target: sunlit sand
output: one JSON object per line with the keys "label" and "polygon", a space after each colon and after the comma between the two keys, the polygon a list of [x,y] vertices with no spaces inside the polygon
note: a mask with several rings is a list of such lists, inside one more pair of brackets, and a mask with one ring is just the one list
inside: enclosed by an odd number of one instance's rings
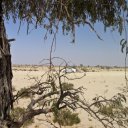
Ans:
{"label": "sunlit sand", "polygon": [[[70,81],[71,82],[75,85],[76,88],[80,86],[82,86],[87,89],[85,89],[85,98],[88,102],[92,102],[92,100],[95,96],[100,95],[110,98],[122,90],[119,89],[125,86],[125,78],[124,69],[112,69],[106,70],[108,69],[98,70],[94,68],[93,67],[93,71],[91,70],[90,72],[86,72],[86,76],[83,78]],[[35,84],[35,82],[32,78],[31,80],[32,77],[39,78],[47,69],[46,67],[40,68],[42,67],[20,66],[14,66],[13,69],[13,86],[16,90],[17,91],[24,87],[27,87]],[[102,125],[96,120],[91,119],[91,118],[87,113],[80,109],[76,112],[79,112],[80,114],[81,122],[79,125],[75,126],[72,127],[76,128],[98,128],[102,128]],[[38,120],[36,119],[45,119],[43,115],[41,115],[35,117],[35,123],[31,126],[28,127],[31,128],[37,128],[35,127],[42,128],[53,128],[48,125],[48,124]],[[28,101],[29,100],[24,99],[18,104],[16,105],[20,106],[25,107]],[[80,77],[82,74],[82,72],[78,72],[70,74],[72,76],[76,75],[74,76]]]}

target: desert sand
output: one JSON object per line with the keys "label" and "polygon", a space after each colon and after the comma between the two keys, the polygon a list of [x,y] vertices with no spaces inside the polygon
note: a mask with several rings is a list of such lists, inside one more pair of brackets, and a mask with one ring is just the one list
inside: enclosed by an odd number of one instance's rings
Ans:
{"label": "desert sand", "polygon": [[[122,90],[119,89],[125,86],[125,77],[124,70],[114,70],[108,69],[110,70],[102,70],[86,72],[86,76],[84,78],[71,81],[75,86],[75,87],[84,86],[82,87],[86,88],[85,93],[85,98],[89,103],[95,96],[99,95],[106,96],[104,97],[110,98]],[[32,68],[31,66],[14,66],[13,69],[13,86],[16,90],[17,91],[24,87],[27,87],[35,84],[35,81],[29,78],[35,77],[37,78],[39,77],[46,71],[46,67],[43,68],[39,67]],[[90,118],[87,113],[80,109],[78,111],[80,114],[81,123],[79,125],[75,126],[72,127],[76,128],[102,128],[102,125],[96,120],[90,119]],[[37,119],[44,119],[44,116],[42,115],[39,116],[35,117],[35,123],[31,126],[28,127],[31,128],[52,128],[52,126],[48,125],[48,124],[41,121],[40,123]],[[28,101],[27,99],[23,100],[19,103],[16,105],[20,106],[25,107]],[[75,73],[70,74],[72,75],[79,76],[83,73],[82,72],[79,72]]]}

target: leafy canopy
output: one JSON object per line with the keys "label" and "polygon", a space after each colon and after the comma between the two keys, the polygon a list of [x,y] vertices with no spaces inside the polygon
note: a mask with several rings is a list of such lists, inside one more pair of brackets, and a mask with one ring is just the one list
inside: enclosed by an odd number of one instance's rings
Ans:
{"label": "leafy canopy", "polygon": [[[3,7],[3,12],[6,19],[9,20],[12,16],[14,23],[19,19],[22,23],[23,21],[27,22],[28,28],[29,30],[29,25],[33,23],[35,27],[42,25],[41,26],[52,33],[54,29],[58,28],[59,21],[61,23],[64,34],[69,32],[69,31],[73,33],[75,30],[75,25],[79,26],[80,25],[89,25],[93,30],[93,25],[97,22],[102,22],[106,30],[107,27],[112,27],[112,29],[118,29],[121,35],[123,28],[123,22],[124,14],[127,15],[128,11],[127,2],[127,0],[4,0],[2,1]],[[126,15],[125,17],[126,22],[127,21],[127,17]]]}

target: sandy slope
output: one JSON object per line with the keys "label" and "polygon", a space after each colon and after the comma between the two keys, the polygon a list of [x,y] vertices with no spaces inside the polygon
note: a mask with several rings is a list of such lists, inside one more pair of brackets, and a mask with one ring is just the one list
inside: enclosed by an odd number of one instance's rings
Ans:
{"label": "sandy slope", "polygon": [[[93,98],[97,95],[102,95],[108,97],[108,98],[111,97],[118,92],[120,92],[119,87],[123,87],[125,85],[124,72],[125,71],[102,71],[98,72],[87,72],[85,77],[81,79],[71,81],[75,86],[76,87],[82,86],[86,88],[85,95],[86,100],[90,102],[92,98]],[[46,70],[42,69],[37,71],[21,70],[23,71],[17,69],[13,71],[14,78],[13,79],[13,86],[18,90],[24,87],[29,86],[34,84],[34,80],[30,79],[30,77],[40,77],[43,73]],[[102,127],[96,120],[92,121],[93,120],[89,120],[88,114],[82,110],[77,111],[80,113],[81,122],[82,123],[77,126],[74,127],[77,128],[75,127],[84,128],[88,128],[92,126],[94,127],[92,128],[97,128]],[[51,128],[45,123],[43,123],[36,120],[34,125],[29,128],[34,128],[36,124],[40,128]],[[23,100],[22,102],[22,106],[24,106],[26,105],[28,101],[27,100]],[[80,73],[75,73],[75,76],[79,76],[82,74]],[[35,118],[42,118],[43,120],[43,116],[39,116]]]}

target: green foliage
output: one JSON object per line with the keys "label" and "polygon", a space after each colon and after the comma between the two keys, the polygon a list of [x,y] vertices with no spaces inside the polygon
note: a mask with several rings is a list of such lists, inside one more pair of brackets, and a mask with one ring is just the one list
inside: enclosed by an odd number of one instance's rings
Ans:
{"label": "green foliage", "polygon": [[[127,47],[127,41],[124,39],[123,39],[120,41],[121,49],[122,54],[124,52],[124,48],[126,48],[126,50],[128,50]],[[127,55],[128,51],[126,51],[126,53]]]}
{"label": "green foliage", "polygon": [[[18,107],[14,108],[11,112],[11,116],[10,114],[11,118],[15,121],[19,121],[18,120],[23,114],[25,114],[26,110],[25,108]],[[23,128],[24,127],[31,125],[33,122],[34,124],[34,118],[28,120],[23,124]]]}
{"label": "green foliage", "polygon": [[93,128],[93,126],[89,126],[88,128]]}
{"label": "green foliage", "polygon": [[83,64],[80,64],[80,67],[83,67]]}
{"label": "green foliage", "polygon": [[36,28],[41,25],[44,28],[51,34],[52,34],[58,23],[57,21],[59,20],[61,22],[62,28],[64,34],[68,34],[68,32],[72,32],[74,34],[75,29],[75,25],[79,26],[80,25],[89,25],[93,31],[93,26],[96,22],[100,22],[104,24],[105,29],[105,31],[107,27],[111,27],[114,29],[118,29],[119,33],[122,33],[123,27],[123,18],[122,13],[127,14],[128,10],[127,4],[127,0],[63,0],[65,1],[57,0],[37,0],[39,1],[31,0],[4,0],[2,3],[3,10],[4,14],[4,16],[8,21],[11,17],[13,20],[15,24],[18,18],[21,22],[23,21],[27,22],[27,29],[29,29],[30,24],[34,24]]}
{"label": "green foliage", "polygon": [[115,121],[118,125],[119,126],[128,126],[128,107],[127,107],[123,104],[126,103],[126,99],[125,95],[124,95],[120,93],[119,93],[112,98],[113,99],[108,100],[102,97],[99,97],[92,99],[96,101],[95,104],[95,105],[98,109],[98,111],[101,115],[105,117],[106,120],[108,120],[112,119],[113,122],[112,123]]}
{"label": "green foliage", "polygon": [[99,111],[101,112],[99,113],[103,113],[101,114],[106,115],[110,117],[111,116],[112,118],[113,114],[113,107],[111,106],[101,106]]}
{"label": "green foliage", "polygon": [[21,90],[17,93],[22,96],[19,97],[24,98],[30,98],[30,96],[29,89],[24,87],[25,88],[21,88]]}
{"label": "green foliage", "polygon": [[[42,26],[45,29],[51,34],[55,33],[54,30],[58,30],[59,25],[61,25],[63,32],[63,34],[67,34],[66,35],[70,32],[75,36],[74,31],[75,33],[75,26],[85,25],[89,25],[90,28],[97,34],[95,30],[94,29],[94,25],[98,22],[102,23],[104,26],[104,30],[109,27],[113,30],[117,29],[121,35],[123,28],[124,20],[126,21],[128,20],[126,16],[128,12],[127,0],[37,0],[2,0],[0,4],[2,4],[3,12],[0,12],[4,15],[4,19],[8,20],[12,18],[14,23],[18,20],[20,20],[20,26],[22,22],[26,22],[27,24],[27,33],[31,24],[35,26],[35,28]],[[117,122],[121,127],[123,123],[118,117],[124,118],[123,117],[127,116],[128,110],[127,108],[123,107],[123,106],[122,102],[126,101],[125,97],[121,96],[123,95],[118,95],[118,97],[114,97],[112,101],[108,103],[106,100],[104,105],[102,102],[98,102],[99,99],[97,99],[97,104],[95,105],[98,109],[98,112],[104,115],[109,117],[113,117],[118,120]],[[71,126],[75,124],[81,123],[77,113],[73,113],[69,110],[67,109],[59,110],[55,109],[54,113],[54,117],[53,121],[59,123],[60,125],[67,126],[65,125]],[[12,111],[11,116],[14,120],[17,120],[21,115],[25,113],[25,109],[23,108],[17,107]],[[17,95],[23,98],[27,98],[30,97],[30,90],[25,88],[22,88]],[[62,87],[63,91],[70,90],[74,89],[73,88],[73,84],[66,83],[62,83]],[[126,48],[126,55],[128,52],[125,39],[121,41],[122,49],[122,53],[125,46]],[[51,82],[52,92],[56,92],[55,82]],[[48,94],[49,98],[51,96],[50,91]],[[33,121],[31,121],[27,123],[29,124]],[[86,71],[86,69],[82,70]],[[76,99],[74,95],[75,101]]]}
{"label": "green foliage", "polygon": [[74,85],[71,83],[67,83],[66,82],[62,83],[63,92],[64,91],[73,89]]}
{"label": "green foliage", "polygon": [[57,123],[62,126],[72,126],[76,124],[80,123],[80,118],[78,117],[78,113],[74,113],[70,111],[70,110],[66,108],[67,109],[59,110],[55,110],[54,113],[54,117],[53,122],[56,123]]}
{"label": "green foliage", "polygon": [[28,120],[23,124],[23,128],[26,128],[34,123],[34,118],[33,118],[29,120]]}
{"label": "green foliage", "polygon": [[85,72],[87,72],[89,70],[85,67],[81,67],[81,70]]}
{"label": "green foliage", "polygon": [[11,113],[11,119],[12,117],[15,121],[16,120],[25,112],[25,108],[22,108],[18,107],[14,109],[13,109]]}
{"label": "green foliage", "polygon": [[12,88],[13,93],[14,92],[16,91],[16,90],[14,86]]}
{"label": "green foliage", "polygon": [[70,67],[76,69],[77,67],[78,66],[74,65]]}

